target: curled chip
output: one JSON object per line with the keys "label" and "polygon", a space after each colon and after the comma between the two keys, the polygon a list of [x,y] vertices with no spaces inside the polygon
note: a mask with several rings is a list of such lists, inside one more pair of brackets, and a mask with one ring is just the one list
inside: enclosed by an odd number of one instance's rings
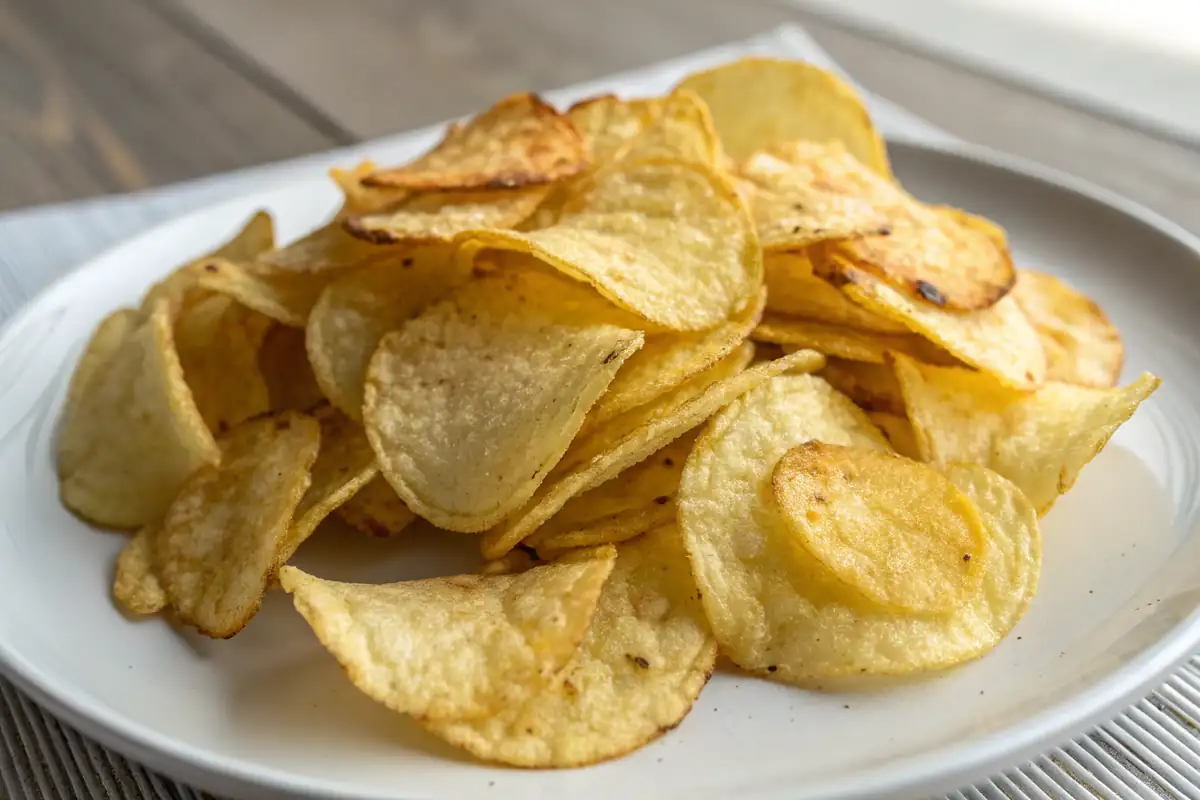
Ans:
{"label": "curled chip", "polygon": [[293,411],[245,422],[221,441],[221,465],[200,468],[187,480],[166,515],[161,534],[155,540],[155,567],[170,603],[182,621],[215,638],[228,638],[239,632],[256,613],[286,545],[292,516],[311,482],[309,470],[317,456],[321,435],[317,420]]}
{"label": "curled chip", "polygon": [[1147,373],[1123,388],[1101,389],[1049,382],[1035,392],[1020,392],[1005,388],[988,375],[961,369],[932,367],[897,355],[894,367],[923,459],[936,464],[973,463],[986,466],[1016,484],[1027,495],[1039,514],[1045,514],[1059,497],[1073,486],[1080,472],[1162,381]]}
{"label": "curled chip", "polygon": [[239,264],[269,275],[278,272],[317,273],[334,272],[390,259],[394,254],[396,248],[382,247],[356,238],[345,231],[341,219],[336,219],[284,247],[264,252],[252,262],[234,261]]}
{"label": "curled chip", "polygon": [[1046,355],[1048,380],[1106,389],[1117,384],[1124,361],[1124,349],[1120,335],[1101,308],[1088,298],[1053,276],[1029,270],[1020,270],[1012,296],[1038,333]]}
{"label": "curled chip", "polygon": [[740,160],[777,142],[794,140],[837,141],[858,161],[883,176],[891,175],[883,139],[872,124],[866,107],[854,89],[829,72],[807,63],[766,57],[750,57],[691,75],[678,84],[700,96],[710,108],[723,148],[734,158]]}
{"label": "curled chip", "polygon": [[554,225],[525,233],[488,229],[466,232],[457,239],[467,259],[483,247],[527,253],[572,277],[593,284],[603,295],[654,325],[676,330],[703,330],[719,324],[750,303],[762,284],[762,260],[752,223],[729,181],[704,164],[663,159],[646,161],[619,161],[571,184],[568,197]]}
{"label": "curled chip", "polygon": [[762,314],[765,293],[761,293],[730,319],[709,330],[700,332],[672,332],[647,335],[644,346],[624,364],[605,393],[589,413],[588,424],[597,424],[638,406],[650,402],[712,366],[735,350],[746,339],[757,324]]}
{"label": "curled chip", "polygon": [[425,244],[450,243],[460,232],[480,228],[515,228],[532,215],[550,192],[550,186],[534,186],[525,188],[490,191],[430,192],[409,196],[390,207],[367,214],[347,217],[343,223],[348,233],[356,237],[375,244]]}
{"label": "curled chip", "polygon": [[337,407],[354,419],[361,419],[365,378],[368,364],[381,339],[449,290],[464,282],[470,276],[455,265],[448,248],[434,246],[415,248],[387,263],[350,271],[339,277],[325,288],[310,314],[306,330],[306,348],[315,378],[323,393]]}
{"label": "curled chip", "polygon": [[643,131],[620,150],[617,157],[639,160],[657,157],[676,158],[700,163],[716,168],[721,166],[723,154],[707,105],[694,93],[685,89],[677,89],[661,101],[661,107],[656,117]]}
{"label": "curled chip", "polygon": [[814,441],[790,449],[775,465],[772,478],[775,501],[791,538],[784,545],[803,549],[801,564],[813,557],[839,581],[885,608],[914,613],[945,613],[955,611],[977,591],[982,581],[982,559],[988,537],[977,509],[961,490],[934,468],[885,451],[828,444]]}
{"label": "curled chip", "polygon": [[696,437],[689,432],[606,482],[568,501],[561,510],[528,539],[528,544],[541,554],[573,548],[624,541],[652,529],[675,521],[675,499],[683,466]]}
{"label": "curled chip", "polygon": [[421,723],[431,732],[485,760],[527,767],[575,767],[626,754],[674,728],[688,713],[714,669],[717,648],[700,605],[674,526],[667,526],[619,546],[616,565],[604,587],[595,616],[575,656],[553,685],[491,716],[468,720],[426,720]]}
{"label": "curled chip", "polygon": [[483,536],[481,548],[485,558],[494,559],[501,556],[551,518],[571,499],[610,480],[689,431],[738,397],[774,376],[790,370],[814,371],[823,365],[823,358],[815,352],[801,351],[780,359],[758,365],[711,384],[698,393],[686,384],[658,401],[612,420],[587,436],[580,445],[582,452],[570,461],[573,465],[560,470],[519,510]]}
{"label": "curled chip", "polygon": [[790,449],[812,440],[888,451],[888,443],[862,411],[814,375],[780,375],[760,383],[714,417],[696,442],[684,470],[677,501],[684,544],[713,630],[724,651],[742,668],[782,678],[803,665],[786,661],[790,648],[805,646],[796,640],[791,606],[803,600],[798,590],[813,577],[791,551],[792,538],[776,508],[769,485],[776,462]]}
{"label": "curled chip", "polygon": [[844,265],[839,273],[848,282],[841,288],[851,300],[876,313],[900,323],[926,338],[966,364],[992,375],[1004,385],[1021,390],[1035,389],[1045,381],[1046,361],[1038,335],[1013,298],[1005,297],[990,308],[970,313],[952,313],[909,299],[874,275]]}
{"label": "curled chip", "polygon": [[959,362],[943,350],[922,337],[911,334],[888,334],[868,332],[832,324],[768,312],[751,336],[757,340],[814,350],[838,358],[854,361],[883,364],[888,352],[899,352],[929,363],[954,364]]}
{"label": "curled chip", "polygon": [[860,306],[848,299],[844,293],[824,279],[812,274],[812,264],[803,254],[781,253],[768,256],[765,260],[765,272],[768,295],[767,307],[772,311],[850,328],[888,334],[901,334],[909,331],[903,325]]}
{"label": "curled chip", "polygon": [[223,434],[245,420],[267,411],[271,407],[266,381],[259,367],[260,348],[272,323],[271,319],[223,295],[209,295],[181,309],[175,324],[175,344],[184,374],[198,411],[213,434]]}
{"label": "curled chip", "polygon": [[348,169],[334,167],[330,169],[329,176],[343,193],[343,204],[337,215],[338,219],[376,211],[388,206],[394,205],[406,197],[408,193],[404,190],[391,189],[369,186],[363,181],[378,168],[373,161],[365,160]]}
{"label": "curled chip", "polygon": [[490,527],[526,502],[566,450],[592,404],[603,393],[624,361],[642,345],[642,333],[612,323],[629,317],[582,284],[547,270],[512,269],[476,278],[383,339],[368,368],[364,412],[365,425],[384,475],[411,510],[440,527],[475,532]]}
{"label": "curled chip", "polygon": [[361,532],[378,537],[390,537],[398,534],[407,528],[416,518],[383,477],[377,476],[367,483],[337,509],[337,513],[348,525]]}
{"label": "curled chip", "polygon": [[531,93],[519,93],[505,98],[464,125],[451,126],[442,141],[431,151],[408,165],[373,173],[365,179],[366,185],[417,190],[426,189],[445,190],[506,188],[551,183],[577,174],[589,165],[583,140],[568,118]]}
{"label": "curled chip", "polygon": [[286,410],[309,411],[326,401],[317,382],[307,356],[305,329],[277,324],[268,331],[259,353],[259,368],[266,382],[269,400],[269,409],[273,412]]}
{"label": "curled chip", "polygon": [[82,357],[69,390],[62,431],[59,437],[57,467],[63,504],[81,516],[100,525],[131,529],[159,521],[189,474],[220,459],[219,451],[193,400],[173,343],[169,301],[159,298],[148,318],[138,319],[134,312],[118,311],[102,322]]}
{"label": "curled chip", "polygon": [[820,374],[833,388],[847,396],[861,407],[869,411],[878,411],[903,416],[907,412],[901,389],[890,364],[879,364],[830,358]]}
{"label": "curled chip", "polygon": [[421,720],[463,720],[496,713],[520,704],[548,689],[576,652],[592,620],[605,583],[613,569],[617,551],[610,547],[594,549],[588,558],[541,566],[513,575],[463,575],[378,585],[344,583],[319,579],[290,566],[280,570],[280,585],[293,596],[295,606],[360,691],[396,712],[411,714]]}
{"label": "curled chip", "polygon": [[905,415],[881,411],[868,411],[868,416],[884,434],[896,452],[904,457],[916,460],[921,460],[921,455],[912,426]]}
{"label": "curled chip", "polygon": [[624,145],[642,133],[660,113],[662,102],[659,98],[623,100],[611,94],[582,99],[565,112],[583,139],[586,150],[593,164],[602,164],[612,160]]}
{"label": "curled chip", "polygon": [[324,289],[335,276],[335,271],[303,272],[264,267],[252,263],[242,264],[213,258],[198,266],[200,273],[197,284],[204,289],[231,297],[247,307],[283,324],[304,328],[312,309]]}
{"label": "curled chip", "polygon": [[121,606],[134,615],[141,616],[153,615],[164,609],[167,604],[166,596],[153,566],[154,539],[159,535],[159,525],[152,525],[141,528],[125,545],[118,556],[113,587],[113,596]]}

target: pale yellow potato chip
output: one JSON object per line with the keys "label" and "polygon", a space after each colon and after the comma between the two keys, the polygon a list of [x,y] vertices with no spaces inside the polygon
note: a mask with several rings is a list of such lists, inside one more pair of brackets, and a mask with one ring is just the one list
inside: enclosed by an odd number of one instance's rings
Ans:
{"label": "pale yellow potato chip", "polygon": [[729,181],[710,168],[690,161],[658,159],[647,161],[619,161],[571,184],[569,196],[553,226],[527,232],[484,229],[466,232],[457,238],[463,258],[470,258],[481,249],[492,248],[527,253],[574,278],[593,284],[603,295],[652,324],[673,330],[702,330],[718,325],[749,303],[762,286],[762,257],[749,217]]}
{"label": "pale yellow potato chip", "polygon": [[371,160],[364,160],[347,169],[335,167],[329,170],[329,176],[342,192],[344,197],[343,204],[336,217],[340,219],[376,211],[399,202],[408,194],[407,190],[373,187],[364,182],[367,177],[378,169],[377,165]]}
{"label": "pale yellow potato chip", "polygon": [[337,513],[348,525],[361,532],[378,537],[389,537],[401,533],[416,519],[416,515],[412,513],[382,476],[377,476],[365,485],[338,508]]}
{"label": "pale yellow potato chip", "polygon": [[859,161],[885,177],[891,174],[883,139],[873,125],[865,105],[854,89],[831,73],[808,63],[768,57],[751,56],[688,76],[679,85],[698,94],[709,106],[724,149],[735,159],[745,159],[755,152],[778,142],[802,139],[839,142]]}
{"label": "pale yellow potato chip", "polygon": [[368,370],[363,420],[385,477],[410,509],[442,528],[469,532],[487,529],[524,504],[555,465],[579,429],[589,408],[602,395],[623,362],[643,344],[642,333],[611,323],[626,316],[585,285],[548,270],[511,269],[479,277],[382,339]]}
{"label": "pale yellow potato chip", "polygon": [[448,247],[416,247],[405,255],[387,263],[348,271],[326,287],[309,316],[305,342],[313,374],[324,395],[337,407],[354,419],[361,419],[365,378],[368,364],[381,339],[449,290],[464,282],[470,274],[456,266]]}
{"label": "pale yellow potato chip", "polygon": [[272,323],[271,319],[223,295],[213,294],[197,300],[181,309],[175,324],[175,343],[181,365],[196,406],[209,429],[215,434],[224,434],[245,420],[267,411],[270,405],[267,383],[259,367],[259,354],[264,339]]}
{"label": "pale yellow potato chip", "polygon": [[396,712],[410,714],[419,719],[468,719],[502,712],[548,689],[576,652],[594,616],[603,587],[613,569],[617,551],[610,547],[597,548],[588,559],[536,567],[513,575],[462,575],[379,585],[343,583],[316,578],[293,567],[282,568],[279,581],[322,644],[334,656],[360,691]]}
{"label": "pale yellow potato chip", "polygon": [[1101,388],[1113,387],[1119,379],[1124,360],[1124,349],[1120,334],[1098,305],[1054,276],[1029,270],[1019,270],[1017,283],[1012,292],[1013,298],[1038,333],[1047,361],[1047,380]]}
{"label": "pale yellow potato chip", "polygon": [[317,458],[321,431],[316,419],[294,412],[285,412],[245,422],[222,440],[221,464],[198,469],[186,482],[166,514],[162,531],[155,541],[154,565],[170,603],[181,621],[214,638],[228,638],[238,633],[257,612],[286,544],[293,514],[311,482],[309,469]]}
{"label": "pale yellow potato chip", "polygon": [[657,116],[639,135],[631,139],[617,154],[617,158],[644,159],[658,157],[677,158],[700,163],[715,168],[721,168],[723,154],[710,112],[704,102],[697,94],[685,89],[677,89],[662,100]]}
{"label": "pale yellow potato chip", "polygon": [[1037,333],[1012,297],[1005,297],[990,308],[970,313],[953,313],[909,299],[874,275],[849,267],[841,270],[848,283],[841,288],[851,300],[918,333],[965,363],[991,375],[1013,389],[1030,390],[1035,389],[1045,381],[1046,359]]}
{"label": "pale yellow potato chip", "polygon": [[465,124],[451,126],[442,141],[432,150],[410,164],[373,173],[365,181],[368,185],[412,189],[493,189],[552,183],[579,173],[589,165],[583,140],[569,119],[532,93],[518,93],[503,99]]}
{"label": "pale yellow potato chip", "polygon": [[815,352],[801,351],[783,358],[761,364],[713,383],[697,394],[692,394],[686,384],[657,402],[614,419],[591,434],[582,446],[589,456],[560,471],[544,484],[523,508],[486,533],[480,545],[486,559],[498,558],[555,515],[569,500],[612,479],[629,467],[642,461],[698,425],[741,395],[773,377],[788,371],[815,371],[823,365],[823,358]]}
{"label": "pale yellow potato chip", "polygon": [[153,566],[153,556],[154,538],[158,535],[159,525],[143,526],[125,545],[118,556],[113,587],[113,596],[120,606],[130,613],[139,616],[153,615],[167,607],[167,599]]}
{"label": "pale yellow potato chip", "polygon": [[830,356],[853,361],[883,364],[888,352],[899,352],[930,363],[955,364],[957,360],[922,337],[911,334],[889,334],[862,331],[852,328],[768,311],[751,335],[756,340],[814,350]]}
{"label": "pale yellow potato chip", "polygon": [[137,310],[122,308],[109,314],[97,325],[76,366],[69,383],[62,417],[67,420],[74,415],[76,407],[87,398],[89,385],[93,379],[104,374],[111,359],[118,354],[130,335],[142,321],[142,316]]}
{"label": "pale yellow potato chip", "polygon": [[612,160],[626,143],[640,135],[661,112],[661,98],[623,100],[611,94],[582,99],[565,112],[584,140],[585,147],[593,164],[599,165]]}
{"label": "pale yellow potato chip", "polygon": [[346,230],[353,236],[375,244],[447,244],[464,231],[481,228],[516,228],[534,213],[550,192],[551,186],[533,186],[524,188],[489,191],[429,192],[409,196],[393,206],[373,213],[347,217],[344,223]]}
{"label": "pale yellow potato chip", "polygon": [[572,548],[620,542],[675,520],[675,499],[683,466],[695,440],[695,433],[689,432],[602,484],[569,500],[558,513],[531,535],[525,542],[544,556],[548,553]]}
{"label": "pale yellow potato chip", "polygon": [[286,410],[310,411],[326,400],[310,364],[306,350],[306,329],[277,324],[267,332],[259,353],[259,368],[268,388],[269,409],[276,412]]}
{"label": "pale yellow potato chip", "polygon": [[201,273],[197,283],[201,288],[231,297],[240,303],[280,323],[303,328],[311,311],[324,289],[336,275],[335,271],[303,272],[261,267],[252,263],[242,264],[213,258],[197,266]]}
{"label": "pale yellow potato chip", "polygon": [[642,348],[627,360],[605,393],[589,413],[588,424],[597,424],[653,400],[678,386],[693,376],[709,368],[735,350],[750,334],[761,318],[765,293],[761,294],[729,320],[709,330],[701,332],[671,332],[648,335]]}
{"label": "pale yellow potato chip", "polygon": [[896,452],[905,457],[917,460],[922,460],[915,434],[911,424],[905,415],[883,411],[868,411],[868,416],[871,420],[884,434]]}
{"label": "pale yellow potato chip", "polygon": [[470,720],[427,720],[422,723],[429,731],[485,760],[525,767],[570,767],[593,763],[628,753],[670,731],[685,717],[708,680],[715,665],[717,648],[704,615],[673,525],[619,545],[616,565],[603,589],[594,619],[576,654],[557,682],[519,704],[513,704],[492,715]]}
{"label": "pale yellow potato chip", "polygon": [[858,405],[868,411],[880,411],[902,416],[907,412],[902,392],[890,364],[879,364],[830,358],[820,375],[838,391],[847,396]]}
{"label": "pale yellow potato chip", "polygon": [[779,375],[759,384],[715,416],[701,434],[686,463],[677,500],[683,539],[710,623],[723,651],[741,667],[776,677],[779,669],[799,670],[803,665],[785,660],[790,648],[804,648],[807,643],[795,642],[795,626],[804,620],[792,619],[791,604],[804,602],[800,592],[810,573],[800,568],[785,526],[772,497],[771,476],[776,463],[790,449],[809,441],[888,450],[888,442],[860,409],[818,377],[807,375]]}
{"label": "pale yellow potato chip", "polygon": [[891,334],[905,333],[909,330],[901,324],[866,309],[849,300],[844,293],[824,279],[812,274],[812,262],[802,254],[790,253],[776,253],[765,258],[765,274],[768,293],[767,308],[771,311],[861,330]]}
{"label": "pale yellow potato chip", "polygon": [[1100,452],[1118,428],[1133,415],[1139,405],[1154,392],[1162,381],[1147,373],[1126,386],[1104,390],[1049,381],[1035,392],[1020,392],[1005,388],[986,374],[961,369],[932,367],[897,355],[894,367],[923,459],[936,464],[973,463],[987,467],[1016,484],[1027,495],[1039,514],[1045,514],[1059,497],[1073,486],[1081,470]]}
{"label": "pale yellow potato chip", "polygon": [[283,247],[264,252],[252,261],[241,261],[226,259],[245,267],[268,275],[280,272],[317,273],[343,270],[388,260],[395,257],[400,248],[373,244],[354,237],[344,229],[343,220],[338,218]]}
{"label": "pale yellow potato chip", "polygon": [[772,475],[773,496],[792,540],[786,544],[815,559],[839,581],[880,606],[905,613],[946,613],[955,611],[979,590],[983,577],[982,557],[988,536],[978,510],[962,491],[934,468],[891,452],[812,441],[789,449],[775,465]]}
{"label": "pale yellow potato chip", "polygon": [[311,482],[295,510],[285,540],[279,550],[279,565],[286,563],[305,540],[311,536],[321,522],[379,475],[379,467],[362,426],[331,407],[324,407],[314,412],[320,426],[320,445],[317,457],[311,468]]}
{"label": "pale yellow potato chip", "polygon": [[174,346],[168,300],[159,299],[150,315],[136,324],[120,311],[103,324],[81,359],[82,378],[71,387],[58,445],[57,467],[63,504],[85,519],[106,526],[133,529],[159,520],[190,473],[219,459],[219,451],[191,396]]}

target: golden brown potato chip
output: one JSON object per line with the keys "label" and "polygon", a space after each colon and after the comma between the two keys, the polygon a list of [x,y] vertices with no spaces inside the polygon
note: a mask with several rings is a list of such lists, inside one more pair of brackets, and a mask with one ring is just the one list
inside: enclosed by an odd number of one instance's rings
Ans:
{"label": "golden brown potato chip", "polygon": [[267,332],[259,354],[259,368],[267,384],[270,410],[274,412],[286,410],[308,411],[327,401],[315,377],[307,356],[305,329],[277,324]]}
{"label": "golden brown potato chip", "polygon": [[846,360],[883,364],[887,353],[900,352],[926,362],[942,364],[954,364],[959,362],[943,350],[922,337],[911,334],[888,334],[861,331],[852,328],[769,312],[751,334],[756,340],[809,349]]}
{"label": "golden brown potato chip", "polygon": [[175,341],[180,362],[197,408],[209,429],[215,434],[224,434],[245,420],[266,412],[270,407],[268,388],[259,366],[260,347],[272,323],[270,319],[226,296],[213,294],[199,299],[181,310],[175,324]]}
{"label": "golden brown potato chip", "polygon": [[613,569],[617,551],[607,546],[596,550],[585,560],[541,566],[513,575],[461,575],[380,585],[343,583],[316,578],[290,566],[280,570],[280,582],[325,648],[331,652],[360,691],[394,711],[421,719],[467,719],[496,713],[523,702],[550,686],[578,649],[597,608],[603,586]]}
{"label": "golden brown potato chip", "polygon": [[936,469],[887,451],[811,442],[791,448],[775,465],[772,475],[773,494],[787,530],[792,534],[791,548],[800,548],[827,569],[837,580],[885,608],[914,613],[949,613],[963,605],[982,583],[982,557],[988,537],[978,511],[966,495]]}
{"label": "golden brown potato chip", "polygon": [[639,135],[632,139],[618,152],[617,157],[638,160],[658,157],[673,158],[697,162],[718,169],[721,165],[723,155],[710,113],[703,100],[690,90],[678,89],[662,99],[659,112],[654,119]]}
{"label": "golden brown potato chip", "polygon": [[338,508],[337,512],[344,521],[355,529],[376,537],[388,537],[396,535],[404,530],[416,519],[416,515],[412,513],[382,476],[377,476],[365,485]]}
{"label": "golden brown potato chip", "polygon": [[903,415],[884,411],[868,411],[868,415],[871,420],[884,434],[896,452],[905,457],[921,461],[921,456],[913,428],[907,417]]}
{"label": "golden brown potato chip", "polygon": [[754,152],[779,142],[793,140],[838,141],[859,161],[885,177],[891,174],[883,139],[873,126],[865,105],[854,89],[829,72],[804,62],[765,57],[747,57],[740,60],[690,75],[679,85],[698,94],[709,107],[725,151],[738,160],[747,158]]}
{"label": "golden brown potato chip", "polygon": [[689,711],[714,669],[717,649],[699,601],[673,525],[619,545],[616,565],[602,592],[596,614],[574,658],[552,686],[493,715],[471,720],[426,720],[422,724],[433,733],[483,759],[525,767],[569,767],[590,764],[630,752],[674,728]]}
{"label": "golden brown potato chip", "polygon": [[361,419],[365,377],[368,363],[384,334],[394,330],[450,289],[464,282],[470,274],[456,266],[450,249],[436,246],[415,248],[402,257],[387,263],[349,271],[327,286],[310,314],[306,330],[306,346],[313,373],[323,393],[337,407],[354,419]]}
{"label": "golden brown potato chip", "polygon": [[873,364],[864,362],[830,358],[820,375],[838,391],[844,394],[865,410],[888,412],[894,415],[905,416],[906,408],[902,392],[890,364]]}
{"label": "golden brown potato chip", "polygon": [[334,271],[314,272],[301,272],[261,267],[254,264],[242,264],[221,260],[209,260],[198,266],[200,273],[198,285],[207,290],[231,297],[247,307],[283,324],[304,328],[311,311],[324,289],[336,275]]}
{"label": "golden brown potato chip", "polygon": [[610,93],[581,100],[567,111],[567,115],[583,138],[586,150],[593,164],[602,164],[613,159],[621,148],[644,131],[660,113],[662,102],[660,98],[623,100]]}
{"label": "golden brown potato chip", "polygon": [[59,441],[57,467],[63,504],[87,520],[103,525],[130,529],[159,521],[186,478],[199,467],[217,462],[220,453],[192,398],[173,344],[168,300],[158,299],[150,316],[133,326],[127,314],[118,311],[101,325],[80,362],[81,378],[72,384]]}
{"label": "golden brown potato chip", "polygon": [[904,326],[858,305],[848,299],[841,291],[824,279],[812,274],[812,264],[806,256],[796,253],[776,253],[765,257],[765,272],[768,295],[767,308],[773,311],[827,323],[861,330],[892,334],[909,332]]}
{"label": "golden brown potato chip", "polygon": [[316,459],[320,442],[320,427],[315,419],[293,411],[245,422],[222,440],[221,465],[200,468],[188,479],[167,512],[161,534],[155,539],[155,567],[167,596],[179,619],[213,638],[228,638],[239,632],[256,613],[286,545],[292,516],[311,482],[309,470]]}
{"label": "golden brown potato chip", "polygon": [[705,165],[675,160],[656,160],[640,162],[618,161],[571,185],[571,194],[554,226],[524,233],[485,229],[464,233],[458,240],[467,259],[483,247],[527,253],[572,277],[592,284],[605,296],[653,324],[676,330],[703,330],[719,324],[745,306],[756,295],[762,283],[761,253],[748,215],[728,181]]}
{"label": "golden brown potato chip", "polygon": [[368,370],[363,419],[384,475],[410,509],[437,525],[451,530],[476,531],[490,527],[527,501],[572,441],[592,403],[603,393],[622,364],[644,341],[641,333],[610,322],[628,316],[606,302],[586,285],[547,270],[514,269],[483,276],[461,287],[381,341]]}
{"label": "golden brown potato chip", "polygon": [[348,169],[334,167],[330,169],[329,176],[343,193],[344,198],[342,207],[337,215],[338,219],[376,211],[399,202],[408,194],[405,190],[374,187],[368,185],[363,181],[378,168],[374,161],[364,160]]}
{"label": "golden brown potato chip", "polygon": [[408,165],[373,173],[365,181],[368,185],[397,188],[442,190],[507,188],[549,183],[576,175],[589,165],[583,141],[568,118],[531,93],[518,93],[505,98],[464,125],[450,127],[444,139],[431,151]]}
{"label": "golden brown potato chip", "polygon": [[694,434],[689,432],[603,484],[569,500],[558,513],[526,540],[543,557],[548,553],[573,548],[620,542],[675,520],[675,499],[683,466],[695,440]]}
{"label": "golden brown potato chip", "polygon": [[348,217],[344,223],[346,230],[353,236],[375,244],[447,244],[464,231],[481,228],[515,228],[532,215],[550,192],[550,186],[534,186],[525,188],[490,191],[438,192],[423,193],[407,197],[394,206],[369,214]]}
{"label": "golden brown potato chip", "polygon": [[1046,361],[1037,333],[1011,297],[1005,297],[990,308],[971,313],[952,313],[909,299],[877,277],[851,267],[843,267],[840,274],[849,282],[841,288],[851,300],[880,315],[905,325],[967,364],[992,375],[1001,382],[1015,389],[1028,390],[1035,389],[1045,381]]}
{"label": "golden brown potato chip", "polygon": [[1101,388],[1113,387],[1119,379],[1124,360],[1124,349],[1120,334],[1098,305],[1054,276],[1029,270],[1020,270],[1012,296],[1038,333],[1047,361],[1047,380]]}
{"label": "golden brown potato chip", "polygon": [[590,434],[579,446],[586,457],[570,459],[571,467],[557,471],[521,509],[484,535],[481,547],[484,558],[497,559],[555,515],[571,499],[612,479],[629,467],[642,461],[698,425],[739,396],[772,377],[787,371],[814,371],[823,365],[823,358],[815,352],[801,351],[780,359],[761,364],[714,383],[695,395],[686,384],[658,401],[613,419]]}
{"label": "golden brown potato chip", "polygon": [[154,538],[158,535],[159,525],[142,527],[125,545],[118,556],[113,587],[113,598],[129,613],[139,616],[146,616],[156,614],[167,606],[166,597],[153,566],[153,556]]}
{"label": "golden brown potato chip", "polygon": [[732,318],[707,331],[650,334],[641,349],[624,364],[605,393],[589,413],[588,424],[597,424],[640,405],[650,402],[726,357],[746,339],[762,315],[765,292],[760,295]]}
{"label": "golden brown potato chip", "polygon": [[281,248],[267,251],[251,262],[233,261],[238,264],[269,275],[279,272],[317,273],[343,270],[392,259],[399,248],[376,245],[356,238],[343,229],[343,220],[338,218]]}
{"label": "golden brown potato chip", "polygon": [[963,369],[932,367],[897,355],[894,365],[923,460],[938,464],[973,463],[985,466],[1016,484],[1027,495],[1039,514],[1045,514],[1059,497],[1073,486],[1080,472],[1162,381],[1147,373],[1123,388],[1099,389],[1049,382],[1033,393],[1008,390],[988,375]]}

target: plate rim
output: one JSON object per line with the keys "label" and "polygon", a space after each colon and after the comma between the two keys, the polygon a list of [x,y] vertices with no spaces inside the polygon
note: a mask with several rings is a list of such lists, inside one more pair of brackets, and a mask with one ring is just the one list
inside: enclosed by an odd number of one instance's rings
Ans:
{"label": "plate rim", "polygon": [[[1158,641],[1069,701],[1060,701],[974,742],[935,749],[899,759],[895,766],[876,768],[818,784],[804,793],[844,799],[934,793],[964,787],[1021,763],[1094,727],[1144,696],[1193,655],[1200,644],[1200,610],[1199,606],[1169,629]],[[336,782],[300,776],[244,758],[228,758],[164,735],[125,716],[96,699],[45,679],[38,668],[0,637],[0,673],[59,721],[135,762],[208,791],[372,800],[402,796],[398,793],[365,792]],[[929,143],[898,137],[888,140],[889,149],[966,161],[1077,195],[1134,219],[1192,252],[1200,266],[1200,239],[1177,223],[1135,201],[1070,173],[972,143]],[[48,284],[0,326],[0,344],[29,319],[36,309],[98,269],[117,253],[161,235],[163,230],[243,207],[267,205],[272,197],[326,186],[326,180],[316,172],[199,208],[156,224],[101,251]],[[787,791],[775,778],[742,783],[738,796],[773,797]]]}

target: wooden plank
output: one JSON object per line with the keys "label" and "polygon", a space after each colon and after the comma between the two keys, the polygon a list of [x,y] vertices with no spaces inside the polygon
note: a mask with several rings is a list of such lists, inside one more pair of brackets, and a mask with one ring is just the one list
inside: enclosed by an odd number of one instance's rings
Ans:
{"label": "wooden plank", "polygon": [[209,51],[206,44],[156,7],[136,0],[0,0],[0,210],[109,192],[127,191],[323,149],[351,140],[349,135],[288,95],[281,98],[268,84]]}

